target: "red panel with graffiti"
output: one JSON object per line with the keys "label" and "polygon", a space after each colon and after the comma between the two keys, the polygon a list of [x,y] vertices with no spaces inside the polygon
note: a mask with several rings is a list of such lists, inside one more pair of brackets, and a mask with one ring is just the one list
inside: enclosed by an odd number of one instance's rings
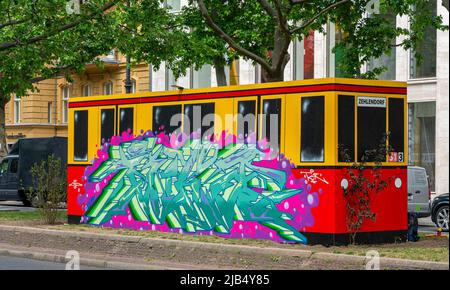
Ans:
{"label": "red panel with graffiti", "polygon": [[85,169],[85,166],[68,166],[68,187],[67,191],[68,197],[67,195],[68,203],[68,216],[82,216],[84,213],[78,200],[78,199],[85,191],[84,187],[85,181],[83,177]]}
{"label": "red panel with graffiti", "polygon": [[[341,234],[350,232],[347,223],[347,202],[343,188],[348,187],[351,179],[349,173],[349,169],[295,169],[294,174],[300,178],[305,178],[314,191],[319,192],[319,205],[311,210],[315,219],[315,224],[308,229],[308,232],[331,234],[329,233]],[[374,220],[369,219],[365,219],[359,232],[380,231],[398,231],[407,229],[407,172],[406,168],[383,168],[380,172],[382,180],[387,180],[387,187],[377,193],[373,192],[369,195],[371,199],[370,208],[375,215]],[[372,169],[365,169],[364,176],[371,180]]]}

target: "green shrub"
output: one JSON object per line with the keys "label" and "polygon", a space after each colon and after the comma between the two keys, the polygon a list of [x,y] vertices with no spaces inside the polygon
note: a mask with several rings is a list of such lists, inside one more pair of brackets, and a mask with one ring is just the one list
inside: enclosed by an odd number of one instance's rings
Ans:
{"label": "green shrub", "polygon": [[57,214],[61,203],[66,201],[66,169],[62,167],[62,162],[52,154],[48,156],[47,160],[43,160],[39,163],[33,164],[31,171],[33,186],[28,192],[28,198],[38,209],[44,221],[49,224],[55,224],[58,215]]}

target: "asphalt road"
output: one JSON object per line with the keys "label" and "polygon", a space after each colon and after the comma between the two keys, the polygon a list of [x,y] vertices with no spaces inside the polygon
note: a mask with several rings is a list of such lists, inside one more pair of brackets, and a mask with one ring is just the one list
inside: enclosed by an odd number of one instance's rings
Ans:
{"label": "asphalt road", "polygon": [[[42,261],[25,258],[14,257],[8,256],[0,256],[0,270],[65,270],[65,263],[59,263]],[[9,211],[33,211],[37,209],[23,206],[21,202],[10,202],[12,201],[5,202],[0,201],[0,212]],[[436,226],[432,222],[430,217],[419,219],[419,232],[427,234],[432,234],[436,233]],[[82,270],[106,270],[106,268],[93,267],[89,267],[81,265],[80,268]],[[448,233],[443,233],[444,235],[448,235]]]}
{"label": "asphalt road", "polygon": [[[15,257],[7,256],[0,256],[0,270],[65,270],[65,263],[59,263],[42,261],[24,258]],[[107,270],[104,268],[90,267],[81,265],[79,270]]]}

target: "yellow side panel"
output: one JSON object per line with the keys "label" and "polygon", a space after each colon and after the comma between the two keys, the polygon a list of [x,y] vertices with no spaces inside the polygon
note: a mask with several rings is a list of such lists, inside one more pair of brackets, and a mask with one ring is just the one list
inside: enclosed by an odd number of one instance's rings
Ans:
{"label": "yellow side panel", "polygon": [[234,109],[233,98],[228,99],[223,99],[215,101],[215,110],[216,118],[219,118],[219,120],[215,120],[215,134],[219,137],[222,131],[226,131],[226,134],[234,134]]}
{"label": "yellow side panel", "polygon": [[330,166],[336,165],[338,160],[338,123],[337,121],[338,117],[337,110],[338,103],[337,98],[337,94],[334,92],[329,92],[325,94],[325,163]]}
{"label": "yellow side panel", "polygon": [[73,161],[74,155],[74,149],[73,151],[74,141],[74,109],[69,109],[68,114],[68,162],[69,164],[75,162]]}
{"label": "yellow side panel", "polygon": [[95,122],[95,120],[100,120],[100,111],[98,107],[92,107],[94,108],[89,108],[89,113],[88,118],[89,122],[88,131],[88,159],[89,163],[91,163],[90,161],[97,157],[97,152],[100,148],[101,144],[100,143],[100,130],[99,125],[100,125],[99,121]]}
{"label": "yellow side panel", "polygon": [[137,113],[136,128],[137,134],[141,135],[141,131],[146,132],[149,130],[152,130],[153,114],[153,108],[152,104],[140,104],[136,106],[137,108]]}
{"label": "yellow side panel", "polygon": [[300,162],[300,115],[301,99],[299,95],[286,95],[286,114],[285,139],[285,151],[286,157],[290,159],[294,164],[298,165]]}

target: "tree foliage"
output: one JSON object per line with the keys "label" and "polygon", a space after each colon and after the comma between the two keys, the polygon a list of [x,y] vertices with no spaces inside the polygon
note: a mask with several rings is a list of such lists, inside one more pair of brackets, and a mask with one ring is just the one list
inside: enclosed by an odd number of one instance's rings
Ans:
{"label": "tree foliage", "polygon": [[201,16],[196,8],[190,6],[184,7],[181,12],[171,13],[171,7],[163,5],[164,1],[146,0],[138,1],[131,1],[128,6],[125,2],[117,7],[116,14],[121,24],[118,34],[117,46],[120,51],[132,57],[133,61],[137,63],[142,61],[152,64],[154,71],[160,68],[163,62],[166,67],[171,70],[176,78],[185,74],[188,69],[193,68],[198,70],[206,64],[220,67],[230,63],[236,55],[226,48],[225,43],[203,24]]}
{"label": "tree foliage", "polygon": [[[259,64],[266,73],[268,81],[283,80],[284,69],[290,58],[288,48],[291,41],[304,39],[311,30],[322,31],[325,24],[331,22],[337,24],[344,32],[345,38],[335,49],[342,48],[343,56],[339,66],[344,75],[351,77],[363,77],[374,78],[384,70],[381,66],[361,75],[360,68],[372,58],[377,58],[390,53],[392,46],[415,50],[424,38],[425,27],[431,26],[443,30],[448,28],[442,24],[442,17],[432,15],[426,0],[407,0],[403,1],[379,0],[379,13],[374,13],[373,1],[367,0],[296,0],[259,0],[245,1],[191,0],[191,5],[197,4],[203,18],[204,25],[208,27],[240,55]],[[410,29],[396,28],[383,17],[386,13],[410,17]],[[395,42],[397,38],[404,38],[400,44]]]}
{"label": "tree foliage", "polygon": [[37,81],[42,80],[69,69],[79,70],[88,62],[110,50],[114,44],[114,33],[115,19],[106,12],[116,4],[119,0],[102,0],[88,1],[81,6],[82,10],[78,13],[68,14],[66,8],[68,1],[62,0],[34,1],[20,0],[1,0],[0,5],[0,63],[0,95],[2,104],[8,102],[12,93],[22,97],[34,89],[33,84]]}
{"label": "tree foliage", "polygon": [[[380,57],[384,55],[389,55],[394,47],[397,47],[415,52],[418,59],[422,59],[423,56],[417,53],[417,49],[424,39],[427,27],[433,27],[439,30],[447,30],[449,25],[443,25],[441,16],[432,14],[429,2],[433,3],[437,5],[436,1],[431,0],[406,0],[402,1],[390,0],[380,0],[378,13],[369,13],[365,5],[366,1],[356,1],[349,7],[347,11],[341,11],[337,10],[330,20],[336,23],[344,32],[344,38],[342,42],[337,44],[333,51],[340,49],[342,53],[342,59],[338,65],[343,76],[375,79],[380,74],[388,68],[384,67],[376,67],[364,73],[361,73],[361,67],[372,59]],[[397,27],[391,23],[386,15],[407,17],[409,20],[409,29]]]}
{"label": "tree foliage", "polygon": [[99,56],[111,50],[115,44],[115,28],[117,24],[117,20],[111,10],[120,0],[97,0],[85,1],[78,13],[69,14],[66,8],[69,1],[63,0],[33,1],[25,0],[0,0],[0,141],[0,156],[6,154],[5,124],[5,106],[14,94],[18,97],[23,97],[36,90],[35,83],[60,74],[64,74],[68,76],[75,71],[81,71],[87,62],[92,62]]}
{"label": "tree foliage", "polygon": [[[133,62],[148,62],[157,70],[163,61],[177,78],[193,66],[197,70],[207,63],[219,68],[241,57],[261,66],[263,81],[283,81],[285,68],[290,59],[289,46],[294,40],[302,40],[313,31],[324,32],[325,24],[333,22],[344,31],[344,39],[334,48],[341,50],[343,56],[338,65],[344,76],[374,78],[386,68],[378,67],[361,75],[360,68],[371,59],[390,53],[392,46],[415,50],[424,38],[425,28],[431,26],[442,30],[446,29],[440,16],[433,16],[427,4],[431,0],[380,0],[380,14],[371,12],[371,0],[189,0],[189,5],[176,13],[171,13],[162,0],[97,0],[83,1],[80,13],[67,13],[67,0],[30,1],[26,0],[0,0],[0,84],[0,142],[5,145],[4,128],[4,107],[13,94],[23,97],[35,88],[35,82],[60,74],[69,75],[75,71],[81,71],[86,63],[95,61],[97,57],[117,48],[133,58]],[[384,16],[388,14],[410,17],[410,29],[402,29],[391,25]],[[442,1],[443,5],[448,7],[448,1]]]}

